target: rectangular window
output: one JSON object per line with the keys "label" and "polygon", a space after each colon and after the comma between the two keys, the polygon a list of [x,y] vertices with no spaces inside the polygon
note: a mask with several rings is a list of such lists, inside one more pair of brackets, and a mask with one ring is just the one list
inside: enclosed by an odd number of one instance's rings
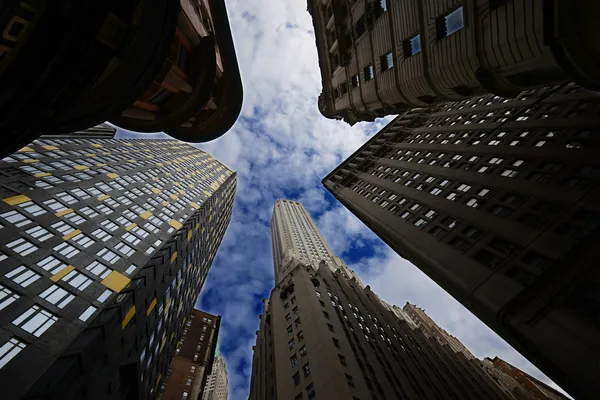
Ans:
{"label": "rectangular window", "polygon": [[360,86],[360,79],[359,75],[355,75],[351,77],[351,83],[353,88],[356,88]]}
{"label": "rectangular window", "polygon": [[311,373],[310,367],[309,363],[306,363],[303,367],[303,372],[305,377],[309,376]]}
{"label": "rectangular window", "polygon": [[61,309],[63,308],[74,299],[74,295],[54,284],[40,294],[40,297]]}
{"label": "rectangular window", "polygon": [[113,263],[119,260],[120,256],[110,250],[106,248],[100,250],[97,254],[99,256],[106,261],[110,263]]}
{"label": "rectangular window", "polygon": [[43,269],[48,272],[52,275],[54,275],[58,273],[68,266],[54,256],[48,256],[42,260],[37,263],[37,266]]}
{"label": "rectangular window", "polygon": [[31,220],[26,217],[26,216],[15,210],[13,210],[0,214],[0,216],[8,222],[12,224],[16,227],[21,227],[26,225],[32,222]]}
{"label": "rectangular window", "polygon": [[15,269],[4,275],[22,287],[26,287],[40,278],[40,275],[34,272],[30,269],[24,266],[20,266]]}
{"label": "rectangular window", "polygon": [[88,320],[90,316],[92,316],[97,309],[96,307],[90,305],[78,318],[79,320],[84,321],[84,322]]}
{"label": "rectangular window", "polygon": [[101,263],[97,261],[94,261],[85,268],[93,274],[103,279],[107,277],[113,270],[107,267]]}
{"label": "rectangular window", "polygon": [[34,244],[23,238],[18,239],[13,241],[6,244],[5,246],[13,251],[18,255],[25,256],[32,253],[38,249]]}
{"label": "rectangular window", "polygon": [[458,31],[464,28],[464,21],[463,8],[461,5],[460,7],[445,15],[437,18],[436,21],[437,38],[442,39],[449,36]]}
{"label": "rectangular window", "polygon": [[347,374],[345,374],[346,379],[349,386],[351,387],[355,387],[354,380],[353,382],[353,377],[351,375]]}
{"label": "rectangular window", "polygon": [[300,355],[301,357],[305,357],[307,354],[306,347],[304,344],[299,350]]}
{"label": "rectangular window", "polygon": [[50,209],[56,213],[67,210],[67,207],[62,204],[55,199],[51,199],[43,202],[43,204],[50,208]]}
{"label": "rectangular window", "polygon": [[63,236],[68,234],[74,231],[75,229],[65,222],[63,221],[59,221],[49,226],[59,232]]}
{"label": "rectangular window", "polygon": [[25,343],[13,337],[0,347],[0,368],[4,367],[9,361],[13,358],[22,350],[26,347]]}
{"label": "rectangular window", "polygon": [[71,241],[83,247],[84,248],[86,248],[94,244],[94,241],[89,237],[82,233],[80,233],[72,238],[71,237]]}
{"label": "rectangular window", "polygon": [[369,65],[363,69],[364,78],[365,82],[370,81],[370,80],[374,79],[374,72],[373,65],[371,64]]}
{"label": "rectangular window", "polygon": [[53,236],[54,235],[44,228],[40,226],[36,226],[34,227],[29,229],[25,231],[27,234],[41,242],[45,241]]}
{"label": "rectangular window", "polygon": [[381,68],[383,72],[384,71],[391,69],[393,67],[394,63],[392,52],[388,52],[380,57]]}
{"label": "rectangular window", "polygon": [[34,216],[37,216],[46,213],[46,210],[34,203],[30,201],[18,205],[20,207],[30,214]]}
{"label": "rectangular window", "polygon": [[78,254],[80,252],[77,248],[65,242],[63,243],[58,245],[54,247],[55,248],[53,249],[66,258],[71,258]]}
{"label": "rectangular window", "polygon": [[92,232],[92,236],[93,235],[100,240],[104,242],[111,238],[111,235],[107,232],[100,228],[98,228]]}
{"label": "rectangular window", "polygon": [[82,217],[82,216],[75,212],[72,212],[68,214],[64,217],[66,218],[70,221],[76,225],[78,225],[84,222],[85,222],[85,218]]}
{"label": "rectangular window", "polygon": [[106,220],[102,222],[101,225],[110,232],[113,232],[119,228],[119,227],[117,224],[110,220]]}
{"label": "rectangular window", "polygon": [[300,383],[300,376],[298,372],[296,372],[293,376],[293,383],[294,387],[297,387]]}
{"label": "rectangular window", "polygon": [[407,58],[413,55],[420,53],[422,49],[421,45],[421,41],[420,34],[417,34],[403,41],[404,53],[404,57]]}
{"label": "rectangular window", "polygon": [[20,296],[8,288],[0,284],[0,310],[4,309],[5,308],[19,298]]}
{"label": "rectangular window", "polygon": [[126,256],[130,256],[134,253],[134,249],[123,242],[118,242],[114,247],[115,249]]}
{"label": "rectangular window", "polygon": [[73,270],[60,280],[64,281],[73,287],[81,291],[88,287],[92,282],[92,280],[86,277],[86,276],[75,270]]}
{"label": "rectangular window", "polygon": [[290,360],[292,368],[295,368],[297,364],[297,356],[294,354],[291,358],[290,356]]}
{"label": "rectangular window", "polygon": [[12,321],[12,323],[29,333],[37,337],[39,337],[59,319],[48,311],[34,304],[32,307],[28,309],[19,317]]}

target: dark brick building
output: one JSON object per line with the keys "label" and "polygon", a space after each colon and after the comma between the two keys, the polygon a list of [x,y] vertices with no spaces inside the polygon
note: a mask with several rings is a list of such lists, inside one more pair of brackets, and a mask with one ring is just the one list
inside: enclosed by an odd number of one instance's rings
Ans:
{"label": "dark brick building", "polygon": [[0,162],[0,379],[3,399],[152,399],[162,383],[231,216],[237,175],[202,150],[173,140],[123,140],[75,137],[40,139]]}
{"label": "dark brick building", "polygon": [[193,400],[202,398],[208,378],[212,371],[213,361],[216,353],[221,317],[212,315],[198,310],[193,310],[185,325],[182,336],[177,345],[176,353],[170,366],[159,394],[157,398],[167,400],[174,399]]}
{"label": "dark brick building", "polygon": [[424,107],[441,102],[461,100],[488,93],[515,98],[521,91],[548,85],[573,81],[589,89],[600,90],[600,59],[596,45],[600,35],[596,22],[600,17],[600,4],[596,1],[526,0],[308,0],[308,9],[313,19],[323,87],[318,104],[321,113],[328,118],[342,119],[350,124],[400,112],[415,107]]}
{"label": "dark brick building", "polygon": [[405,112],[384,128],[323,180],[325,187],[343,204],[403,257],[412,262],[561,386],[579,399],[596,399],[600,397],[600,347],[597,340],[600,335],[600,274],[595,247],[600,239],[600,172],[598,131],[600,126],[600,97],[574,84],[567,84],[522,93],[512,100],[490,95]]}
{"label": "dark brick building", "polygon": [[242,85],[224,0],[158,0],[152,1],[126,0],[90,3],[77,0],[61,1],[59,6],[49,6],[46,1],[8,0],[0,4],[0,88],[0,128],[5,139],[0,156],[8,155],[47,132],[68,133],[89,128],[106,121],[136,132],[164,132],[178,139],[189,142],[205,142],[221,136],[233,125],[242,107]]}

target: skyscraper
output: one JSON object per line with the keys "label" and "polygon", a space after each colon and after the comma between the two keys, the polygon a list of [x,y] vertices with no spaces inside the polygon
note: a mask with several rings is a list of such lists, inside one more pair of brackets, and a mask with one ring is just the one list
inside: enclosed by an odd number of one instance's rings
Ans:
{"label": "skyscraper", "polygon": [[568,392],[581,399],[600,399],[600,350],[596,338],[600,337],[599,316],[600,275],[595,258],[600,219],[598,142],[596,132],[600,126],[598,95],[573,84],[567,84],[524,93],[511,100],[491,95],[405,112],[389,124],[325,178],[322,182],[332,194],[397,252],[418,267]]}
{"label": "skyscraper", "polygon": [[98,399],[153,398],[162,381],[230,219],[236,183],[236,174],[201,150],[174,140],[123,140],[92,138],[46,139],[36,141],[0,162],[0,222],[0,381],[12,383],[3,387],[3,398]]}
{"label": "skyscraper", "polygon": [[462,100],[490,92],[503,97],[515,97],[522,91],[549,85],[574,81],[590,89],[600,90],[600,58],[595,48],[598,32],[596,22],[600,17],[600,8],[596,1],[530,0],[410,0],[401,1],[379,0],[308,0],[308,8],[313,20],[323,89],[318,101],[319,110],[327,118],[342,119],[351,124],[401,112],[414,107],[424,107],[441,102]]}
{"label": "skyscraper", "polygon": [[242,102],[242,84],[224,0],[156,0],[151,3],[137,0],[121,0],[117,2],[100,2],[94,5],[76,0],[62,0],[62,7],[47,7],[45,1],[11,1],[0,8],[0,28],[3,32],[0,47],[0,85],[3,95],[0,99],[0,126],[4,139],[0,157],[8,156],[46,132],[63,134],[86,129],[108,120],[125,129],[140,132],[164,132],[175,138],[189,142],[206,142],[221,136],[232,126],[240,113]]}
{"label": "skyscraper", "polygon": [[[506,395],[484,371],[463,356],[427,337],[396,317],[368,287],[364,288],[342,268],[338,268],[323,257],[318,264],[304,261],[310,258],[296,254],[278,265],[278,258],[275,254],[276,284],[269,298],[265,299],[253,355],[250,400],[291,399],[387,399],[414,398],[507,399]],[[288,232],[304,241],[305,236],[318,237],[324,242],[309,216],[304,213],[309,222],[293,225],[287,221],[280,221],[296,214],[285,210],[303,208],[298,202],[281,200],[275,204],[272,222],[272,241],[281,240],[281,227],[287,227]],[[284,254],[298,248],[289,240],[281,249],[273,248]]]}
{"label": "skyscraper", "polygon": [[221,317],[213,315],[197,310],[193,310],[180,338],[177,344],[175,355],[166,375],[157,398],[166,400],[175,399],[199,399],[204,396],[209,385],[209,377],[213,370],[213,360],[216,356]]}
{"label": "skyscraper", "polygon": [[214,360],[212,367],[212,371],[207,381],[201,400],[228,400],[228,376],[226,368],[226,363],[222,355],[220,353]]}

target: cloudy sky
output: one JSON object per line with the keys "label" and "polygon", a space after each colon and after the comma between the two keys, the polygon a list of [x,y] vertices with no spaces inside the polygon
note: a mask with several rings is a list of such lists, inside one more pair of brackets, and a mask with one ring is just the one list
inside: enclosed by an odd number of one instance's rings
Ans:
{"label": "cloudy sky", "polygon": [[252,352],[263,297],[267,297],[273,286],[273,276],[269,224],[274,201],[282,197],[301,201],[309,211],[331,247],[346,263],[358,272],[362,280],[389,303],[403,305],[408,301],[423,307],[438,324],[457,337],[478,357],[500,357],[545,381],[550,381],[508,345],[415,267],[395,254],[367,228],[340,205],[321,185],[320,180],[390,120],[383,119],[373,123],[360,123],[351,127],[342,122],[329,120],[321,116],[316,105],[321,86],[313,29],[305,0],[226,0],[244,86],[244,106],[240,117],[233,129],[217,140],[199,146],[238,172],[237,197],[231,222],[196,307],[222,316],[220,339],[222,352],[227,362],[231,400],[247,399],[250,380]]}

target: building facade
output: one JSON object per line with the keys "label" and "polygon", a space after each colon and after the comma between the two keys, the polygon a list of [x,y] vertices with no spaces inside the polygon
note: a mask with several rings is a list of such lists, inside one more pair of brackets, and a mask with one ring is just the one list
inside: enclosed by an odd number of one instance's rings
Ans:
{"label": "building facade", "polygon": [[[508,399],[505,394],[483,370],[461,355],[429,338],[397,317],[368,286],[364,287],[341,268],[333,268],[324,258],[317,264],[304,263],[302,258],[290,257],[281,267],[269,299],[265,299],[253,354],[250,400],[289,399],[367,399],[417,398],[422,399],[448,398],[465,399]],[[287,224],[278,220],[285,217],[280,201],[274,205],[272,239],[277,240],[278,227]],[[300,232],[314,225],[308,216],[311,223],[295,228]],[[286,200],[296,207],[299,203]]]}
{"label": "building facade", "polygon": [[225,360],[220,353],[214,360],[212,367],[212,371],[208,379],[202,396],[202,400],[228,400],[228,377]]}
{"label": "building facade", "polygon": [[450,334],[442,328],[432,319],[427,315],[423,309],[407,302],[403,309],[403,310],[423,333],[428,337],[433,338],[442,345],[447,345],[456,353],[462,353],[469,360],[475,359],[475,357],[457,338]]}
{"label": "building facade", "polygon": [[497,357],[493,359],[486,358],[480,362],[482,368],[509,393],[518,399],[529,400],[567,400],[568,398],[556,390],[503,360]]}
{"label": "building facade", "polygon": [[407,109],[429,106],[441,102],[462,100],[489,92],[504,97],[515,97],[522,91],[549,85],[574,81],[592,90],[600,90],[600,59],[594,46],[600,34],[594,23],[600,16],[600,6],[594,1],[528,0],[412,0],[402,1],[380,0],[308,0],[308,8],[313,20],[323,88],[318,103],[321,113],[328,118],[342,119],[351,124],[401,112]]}
{"label": "building facade", "polygon": [[48,399],[152,399],[163,379],[230,219],[236,183],[236,174],[201,150],[174,140],[132,140],[65,138],[46,138],[34,142],[0,162],[0,290],[0,382],[12,382],[3,388],[3,399]]}
{"label": "building facade", "polygon": [[[3,32],[0,48],[0,80],[4,95],[0,100],[0,126],[6,138],[0,157],[9,155],[46,132],[67,133],[86,129],[107,121],[129,130],[140,132],[164,132],[175,138],[189,142],[202,142],[212,140],[222,135],[233,125],[242,107],[242,85],[224,0],[159,0],[147,5],[145,1],[125,0],[113,4],[104,2],[91,7],[77,1],[67,1],[64,8],[47,7],[43,3],[12,1],[0,10],[0,28]],[[61,45],[49,46],[49,42]]]}
{"label": "building facade", "polygon": [[595,338],[600,337],[599,314],[600,270],[593,260],[600,219],[598,173],[600,166],[597,156],[600,101],[597,95],[571,83],[523,93],[513,100],[491,95],[405,112],[388,125],[323,180],[324,185],[333,195],[398,253],[418,267],[568,392],[581,399],[600,398],[600,347]]}
{"label": "building facade", "polygon": [[209,385],[209,379],[214,367],[213,360],[216,354],[221,317],[213,315],[194,309],[187,322],[176,348],[175,355],[166,375],[157,398],[166,400],[175,399],[193,400],[203,398]]}

